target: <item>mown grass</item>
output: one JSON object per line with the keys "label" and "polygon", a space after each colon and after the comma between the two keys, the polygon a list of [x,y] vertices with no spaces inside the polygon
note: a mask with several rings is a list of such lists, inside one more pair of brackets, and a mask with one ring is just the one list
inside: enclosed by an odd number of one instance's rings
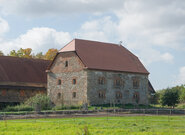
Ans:
{"label": "mown grass", "polygon": [[14,120],[0,121],[0,135],[80,135],[84,134],[89,135],[123,135],[123,134],[127,135],[131,134],[144,135],[165,135],[167,134],[172,135],[176,135],[185,134],[185,116],[125,116],[123,117],[91,117],[73,118],[43,119],[36,119],[18,120]]}

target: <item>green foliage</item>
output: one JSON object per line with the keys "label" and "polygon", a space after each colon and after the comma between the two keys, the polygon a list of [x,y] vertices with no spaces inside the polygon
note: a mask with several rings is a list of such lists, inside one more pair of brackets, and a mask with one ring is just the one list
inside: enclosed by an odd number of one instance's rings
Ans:
{"label": "green foliage", "polygon": [[164,107],[165,105],[174,107],[175,105],[179,103],[179,94],[177,90],[175,89],[169,89],[165,90],[165,91],[163,95],[162,94],[161,102]]}
{"label": "green foliage", "polygon": [[38,106],[40,109],[41,110],[50,110],[52,108],[52,104],[50,99],[47,95],[43,94],[37,94],[36,96],[32,97],[25,102],[24,104],[30,106],[32,106],[35,110]]}
{"label": "green foliage", "polygon": [[82,108],[82,106],[78,105],[80,106],[75,105],[77,106],[72,106],[74,105],[70,106],[63,105],[59,105],[54,107],[53,106],[52,110],[69,110],[70,109],[75,110],[73,109],[78,110]]}
{"label": "green foliage", "polygon": [[0,135],[18,135],[16,134],[25,135],[61,135],[89,135],[87,134],[96,135],[151,135],[183,135],[185,132],[185,116],[136,116],[112,117],[108,117],[82,117],[74,118],[76,117],[68,118],[54,118],[50,119],[46,118],[42,119],[32,119],[12,120],[0,121]]}
{"label": "green foliage", "polygon": [[13,106],[8,106],[4,109],[2,110],[8,112],[12,111],[16,112],[21,111],[33,111],[33,108],[31,106],[22,104],[21,105]]}
{"label": "green foliage", "polygon": [[4,54],[1,50],[0,52],[0,56],[4,56]]}

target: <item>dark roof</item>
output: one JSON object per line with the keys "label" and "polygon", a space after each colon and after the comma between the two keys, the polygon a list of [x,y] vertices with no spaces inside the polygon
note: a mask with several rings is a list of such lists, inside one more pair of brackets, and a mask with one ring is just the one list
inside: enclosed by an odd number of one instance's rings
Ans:
{"label": "dark roof", "polygon": [[116,44],[99,42],[95,41],[91,41],[78,39],[75,39],[72,41],[59,51],[59,53],[71,51],[76,51],[77,54],[82,61],[83,64],[89,69],[107,70],[116,71],[132,72],[137,73],[149,74],[149,73],[145,68],[138,58],[138,57],[133,54],[128,50],[124,47],[120,45]]}
{"label": "dark roof", "polygon": [[47,83],[47,75],[45,71],[47,68],[50,62],[51,61],[46,60],[34,59],[23,58],[7,56],[0,56],[0,82],[20,82],[37,83]]}
{"label": "dark roof", "polygon": [[156,93],[150,81],[148,81],[148,84],[150,93]]}

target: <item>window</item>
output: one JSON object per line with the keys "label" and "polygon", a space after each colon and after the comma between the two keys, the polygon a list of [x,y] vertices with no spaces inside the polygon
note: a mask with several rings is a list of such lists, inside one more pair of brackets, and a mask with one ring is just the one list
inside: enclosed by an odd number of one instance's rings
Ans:
{"label": "window", "polygon": [[73,92],[72,95],[73,98],[76,98],[76,92]]}
{"label": "window", "polygon": [[58,79],[57,84],[60,85],[61,85],[62,82],[61,79]]}
{"label": "window", "polygon": [[105,97],[105,91],[99,91],[98,96],[99,98],[104,99]]}
{"label": "window", "polygon": [[139,92],[135,92],[133,95],[133,98],[136,102],[137,104],[139,101]]}
{"label": "window", "polygon": [[121,99],[122,97],[122,93],[119,91],[117,91],[116,94],[116,99]]}
{"label": "window", "polygon": [[99,77],[98,82],[98,84],[102,84],[101,85],[105,84],[105,78],[103,77]]}
{"label": "window", "polygon": [[138,87],[139,89],[139,79],[135,78],[133,80],[133,88],[137,89]]}
{"label": "window", "polygon": [[1,93],[2,96],[6,96],[6,90],[3,90]]}
{"label": "window", "polygon": [[65,61],[65,67],[68,67],[68,61]]}
{"label": "window", "polygon": [[121,85],[121,79],[120,78],[116,78],[114,81],[114,86],[116,87],[120,87]]}
{"label": "window", "polygon": [[61,93],[58,93],[57,95],[57,99],[60,99],[61,97]]}
{"label": "window", "polygon": [[73,79],[72,82],[74,84],[76,84],[76,79]]}
{"label": "window", "polygon": [[20,90],[20,95],[21,97],[25,96],[25,91],[24,90]]}

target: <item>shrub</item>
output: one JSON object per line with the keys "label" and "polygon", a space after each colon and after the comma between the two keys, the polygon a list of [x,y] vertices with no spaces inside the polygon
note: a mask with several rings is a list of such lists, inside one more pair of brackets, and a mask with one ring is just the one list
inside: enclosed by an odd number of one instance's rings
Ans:
{"label": "shrub", "polygon": [[179,94],[177,90],[172,89],[168,89],[166,90],[165,91],[163,95],[162,94],[161,102],[163,106],[167,105],[168,106],[172,106],[174,108],[175,105],[179,103]]}
{"label": "shrub", "polygon": [[72,105],[72,106],[59,105],[54,107],[53,106],[53,110],[63,110],[74,109],[78,109],[83,108],[79,105],[80,106],[75,105],[77,106]]}
{"label": "shrub", "polygon": [[12,106],[8,106],[3,110],[7,112],[13,111],[15,112],[22,111],[33,111],[33,108],[32,107],[27,105],[21,104],[22,105]]}
{"label": "shrub", "polygon": [[47,95],[43,94],[37,94],[36,96],[32,97],[25,102],[24,104],[32,107],[35,109],[37,109],[39,106],[39,110],[48,110],[52,109],[52,103],[50,99]]}

